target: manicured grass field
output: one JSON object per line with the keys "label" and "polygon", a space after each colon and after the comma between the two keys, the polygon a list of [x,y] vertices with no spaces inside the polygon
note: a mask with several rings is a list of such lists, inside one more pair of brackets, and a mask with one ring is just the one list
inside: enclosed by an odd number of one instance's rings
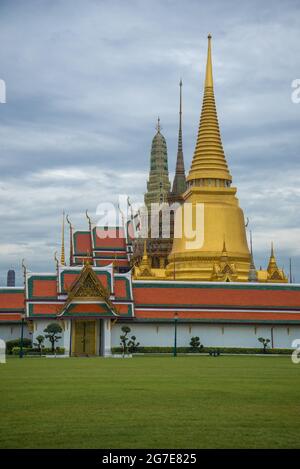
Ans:
{"label": "manicured grass field", "polygon": [[219,357],[193,356],[189,357],[137,357],[129,359],[76,358],[64,359],[42,359],[36,358],[8,359],[6,365],[0,365],[0,448],[211,448],[300,448],[300,365],[292,364],[290,357],[275,357],[223,356]]}

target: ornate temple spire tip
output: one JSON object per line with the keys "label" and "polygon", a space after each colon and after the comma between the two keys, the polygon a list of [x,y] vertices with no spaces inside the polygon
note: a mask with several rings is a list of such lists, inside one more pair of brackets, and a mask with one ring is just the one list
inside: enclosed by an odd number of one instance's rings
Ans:
{"label": "ornate temple spire tip", "polygon": [[62,220],[62,231],[61,248],[61,257],[60,259],[61,265],[65,265],[65,243],[64,239],[65,231],[65,213],[63,209]]}
{"label": "ornate temple spire tip", "polygon": [[203,101],[197,138],[191,168],[187,179],[190,187],[193,181],[202,180],[205,186],[205,180],[217,180],[221,181],[221,185],[225,187],[230,187],[232,179],[229,171],[224,152],[220,133],[216,108],[214,94],[212,62],[211,39],[211,35],[208,36],[207,56],[205,76]]}
{"label": "ornate temple spire tip", "polygon": [[147,246],[147,241],[145,238],[144,243],[143,254],[143,258],[148,259]]}
{"label": "ornate temple spire tip", "polygon": [[160,118],[158,115],[156,129],[159,134],[160,132],[162,127],[161,126],[160,122]]}
{"label": "ornate temple spire tip", "polygon": [[225,234],[224,236],[223,234],[223,240],[222,253],[222,257],[228,257],[227,249],[226,244]]}
{"label": "ornate temple spire tip", "polygon": [[209,33],[208,38],[208,46],[207,59],[206,72],[205,83],[205,87],[213,87],[213,81],[212,66],[211,47],[211,37],[212,37]]}
{"label": "ornate temple spire tip", "polygon": [[271,257],[274,257],[274,244],[272,240],[271,245]]}

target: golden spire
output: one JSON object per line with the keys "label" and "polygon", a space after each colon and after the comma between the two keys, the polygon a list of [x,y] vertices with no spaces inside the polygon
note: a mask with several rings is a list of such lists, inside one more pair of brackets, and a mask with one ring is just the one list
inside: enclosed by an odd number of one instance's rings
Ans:
{"label": "golden spire", "polygon": [[142,260],[148,262],[147,246],[147,241],[145,238],[144,243],[144,247],[143,256]]}
{"label": "golden spire", "polygon": [[197,140],[191,168],[187,179],[188,181],[206,179],[216,179],[224,181],[228,181],[228,183],[217,184],[223,186],[231,183],[232,178],[229,171],[225,157],[220,134],[217,114],[214,95],[211,50],[211,35],[208,35],[208,46],[206,70],[203,102]]}
{"label": "golden spire", "polygon": [[65,231],[64,228],[65,216],[65,212],[63,211],[62,229],[62,234],[61,251],[61,256],[60,261],[61,265],[65,265],[65,252],[64,237],[65,233],[63,232]]}
{"label": "golden spire", "polygon": [[250,264],[248,280],[251,282],[256,282],[257,280],[257,273],[254,262],[253,253],[252,235],[252,231],[250,229]]}
{"label": "golden spire", "polygon": [[141,270],[149,269],[150,268],[150,264],[147,251],[147,241],[145,238],[144,242],[144,246],[143,255],[141,262],[139,266]]}
{"label": "golden spire", "polygon": [[271,253],[270,257],[274,259],[275,261],[274,249],[273,240],[271,243]]}
{"label": "golden spire", "polygon": [[73,264],[73,227],[68,215],[66,215],[66,220],[69,225],[70,238],[69,243],[70,241],[70,250],[69,261],[71,267]]}
{"label": "golden spire", "polygon": [[222,253],[220,259],[222,261],[227,261],[228,257],[228,253],[226,247],[225,236],[223,239],[223,244]]}
{"label": "golden spire", "polygon": [[143,256],[141,261],[139,265],[139,276],[143,277],[150,277],[152,276],[151,267],[147,252],[147,241],[145,238],[144,243],[144,247]]}
{"label": "golden spire", "polygon": [[211,48],[211,39],[212,37],[210,33],[208,36],[208,45],[207,60],[206,69],[205,84],[205,88],[209,87],[213,87],[213,80],[212,67]]}
{"label": "golden spire", "polygon": [[268,267],[267,269],[269,273],[271,273],[278,269],[278,268],[274,252],[274,250],[273,241],[271,244],[271,250],[269,262]]}

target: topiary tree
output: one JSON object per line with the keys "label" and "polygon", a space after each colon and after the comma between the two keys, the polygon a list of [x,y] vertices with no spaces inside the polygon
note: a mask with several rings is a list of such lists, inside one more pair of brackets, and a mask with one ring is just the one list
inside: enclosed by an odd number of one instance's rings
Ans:
{"label": "topiary tree", "polygon": [[131,331],[130,327],[126,326],[123,326],[121,329],[123,333],[120,337],[121,341],[120,344],[122,348],[123,352],[123,354],[124,356],[127,352],[128,348],[128,344],[129,340],[128,335]]}
{"label": "topiary tree", "polygon": [[139,342],[136,342],[136,336],[132,335],[130,341],[129,339],[127,346],[128,344],[128,349],[129,353],[136,353],[140,344]]}
{"label": "topiary tree", "polygon": [[36,340],[37,342],[33,344],[36,348],[37,347],[40,353],[41,354],[42,354],[42,350],[44,347],[43,343],[45,339],[46,338],[42,335],[38,335],[36,338]]}
{"label": "topiary tree", "polygon": [[262,343],[263,345],[263,353],[266,353],[267,347],[270,342],[270,339],[266,338],[268,339],[266,339],[262,337],[258,338],[258,341]]}
{"label": "topiary tree", "polygon": [[190,344],[189,344],[191,348],[192,352],[199,352],[199,350],[203,348],[203,346],[200,342],[200,338],[197,336],[193,336],[195,337],[191,337]]}
{"label": "topiary tree", "polygon": [[50,340],[52,352],[53,354],[55,350],[55,343],[62,337],[57,335],[58,334],[62,332],[62,329],[60,325],[56,323],[50,323],[44,330],[45,334],[46,332],[45,337]]}

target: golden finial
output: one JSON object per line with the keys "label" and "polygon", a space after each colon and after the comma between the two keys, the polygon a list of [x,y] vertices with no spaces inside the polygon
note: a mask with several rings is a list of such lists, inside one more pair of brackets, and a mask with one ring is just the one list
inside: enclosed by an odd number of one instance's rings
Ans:
{"label": "golden finial", "polygon": [[227,255],[226,243],[225,238],[225,234],[223,234],[223,242],[222,253],[226,255]]}
{"label": "golden finial", "polygon": [[63,211],[62,229],[62,235],[61,250],[61,254],[60,261],[61,265],[65,265],[65,242],[64,238],[65,232],[64,234],[65,228],[64,230],[65,222],[65,212]]}
{"label": "golden finial", "polygon": [[223,241],[223,245],[222,252],[225,253],[226,253],[226,247],[225,238]]}
{"label": "golden finial", "polygon": [[87,250],[85,259],[83,260],[83,264],[85,267],[90,266],[90,268],[93,262],[93,260],[91,256],[91,253]]}
{"label": "golden finial", "polygon": [[271,245],[271,250],[269,262],[267,269],[269,273],[271,273],[275,270],[278,270],[278,268],[274,252],[274,245],[272,240]]}
{"label": "golden finial", "polygon": [[273,258],[275,257],[274,253],[274,249],[273,240],[271,243],[271,253],[270,257]]}
{"label": "golden finial", "polygon": [[70,265],[73,265],[73,226],[69,218],[69,217],[68,213],[66,216],[66,220],[69,225],[70,237],[70,248],[69,261]]}
{"label": "golden finial", "polygon": [[227,248],[226,250],[226,246],[225,235],[223,238],[223,244],[222,251],[220,259],[222,261],[227,261],[228,257]]}
{"label": "golden finial", "polygon": [[206,72],[205,83],[205,87],[213,87],[213,80],[212,67],[211,48],[211,39],[212,37],[210,33],[208,36],[208,46],[207,59]]}
{"label": "golden finial", "polygon": [[147,250],[147,239],[144,239],[144,250],[142,259],[139,265],[139,275],[142,276],[152,276],[151,269],[151,264],[148,257]]}
{"label": "golden finial", "polygon": [[147,241],[145,238],[144,243],[143,258],[143,259],[147,260],[148,259],[147,248]]}

